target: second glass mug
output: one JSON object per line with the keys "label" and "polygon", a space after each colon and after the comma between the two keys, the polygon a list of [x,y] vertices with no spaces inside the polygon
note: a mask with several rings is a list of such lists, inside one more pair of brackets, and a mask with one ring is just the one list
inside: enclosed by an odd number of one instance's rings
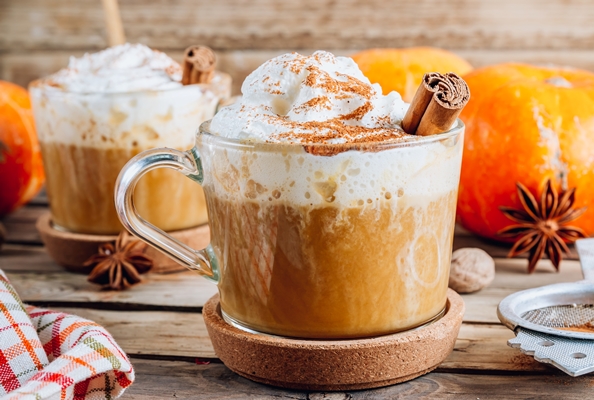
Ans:
{"label": "second glass mug", "polygon": [[[244,330],[288,337],[320,339],[360,338],[384,335],[417,327],[438,318],[445,310],[461,161],[464,126],[460,119],[449,132],[395,143],[355,144],[299,144],[253,143],[209,134],[209,121],[201,124],[194,148],[185,152],[164,148],[145,151],[132,159],[122,170],[116,183],[115,200],[117,212],[124,226],[135,235],[189,268],[197,271],[218,285],[221,312],[227,322]],[[164,167],[176,170],[202,185],[206,197],[212,243],[202,250],[191,249],[142,219],[134,208],[134,188],[141,176],[151,170]]]}

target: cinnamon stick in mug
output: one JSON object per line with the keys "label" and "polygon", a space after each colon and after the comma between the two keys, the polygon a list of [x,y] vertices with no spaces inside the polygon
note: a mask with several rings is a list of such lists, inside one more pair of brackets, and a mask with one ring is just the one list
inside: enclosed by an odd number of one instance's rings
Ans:
{"label": "cinnamon stick in mug", "polygon": [[443,74],[435,72],[424,74],[423,79],[402,122],[402,128],[406,133],[424,136],[445,132],[450,129],[470,97],[470,92],[468,86],[464,80],[453,72]]}
{"label": "cinnamon stick in mug", "polygon": [[214,76],[214,71],[216,59],[215,53],[209,47],[194,45],[189,47],[185,51],[184,56],[182,84],[185,85],[200,83],[210,83],[210,82]]}

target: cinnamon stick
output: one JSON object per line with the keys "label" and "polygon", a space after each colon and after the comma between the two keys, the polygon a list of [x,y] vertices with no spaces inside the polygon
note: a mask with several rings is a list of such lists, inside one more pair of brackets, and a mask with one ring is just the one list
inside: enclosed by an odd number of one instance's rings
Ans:
{"label": "cinnamon stick", "polygon": [[216,59],[215,53],[208,47],[195,45],[187,48],[185,52],[182,81],[182,85],[186,85],[200,83],[210,83],[210,82],[214,76],[214,71]]}
{"label": "cinnamon stick", "polygon": [[434,72],[425,74],[421,83],[402,122],[402,127],[405,132],[422,136],[431,135],[444,132],[449,130],[470,98],[470,91],[465,81],[453,72],[442,74]]}

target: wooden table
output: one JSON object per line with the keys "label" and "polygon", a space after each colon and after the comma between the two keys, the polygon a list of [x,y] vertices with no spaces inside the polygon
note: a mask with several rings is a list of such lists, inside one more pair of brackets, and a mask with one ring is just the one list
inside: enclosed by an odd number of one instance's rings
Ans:
{"label": "wooden table", "polygon": [[203,303],[216,292],[216,287],[191,271],[165,275],[148,274],[143,283],[123,292],[100,291],[97,286],[87,282],[85,276],[66,272],[49,258],[34,227],[35,219],[47,210],[47,198],[41,195],[30,204],[4,219],[8,234],[7,241],[0,253],[0,268],[5,271],[24,302],[60,310],[94,320],[107,328],[131,358],[136,370],[136,383],[124,393],[123,399],[159,399],[172,398],[203,399],[390,399],[394,398],[513,399],[537,398],[572,399],[591,398],[594,391],[594,375],[572,378],[553,368],[539,363],[505,344],[514,334],[499,323],[495,312],[498,302],[507,295],[521,289],[558,282],[572,282],[582,278],[578,260],[562,261],[560,274],[556,274],[548,260],[542,260],[534,275],[526,275],[527,260],[523,259],[505,259],[506,248],[482,242],[460,229],[456,233],[455,247],[483,247],[496,258],[497,275],[491,286],[475,294],[465,295],[466,314],[454,351],[436,371],[409,382],[380,389],[339,393],[313,393],[278,389],[255,383],[240,377],[226,368],[214,354],[201,314]]}

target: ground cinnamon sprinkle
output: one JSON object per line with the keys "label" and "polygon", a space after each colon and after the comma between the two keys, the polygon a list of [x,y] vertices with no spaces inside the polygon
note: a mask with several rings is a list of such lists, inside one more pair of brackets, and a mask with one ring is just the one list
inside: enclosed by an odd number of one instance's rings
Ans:
{"label": "ground cinnamon sprinkle", "polygon": [[341,115],[339,118],[342,120],[361,120],[366,114],[372,110],[373,110],[373,106],[371,102],[367,101],[365,104],[357,108],[350,113],[348,114]]}
{"label": "ground cinnamon sprinkle", "polygon": [[351,88],[350,92],[356,93],[366,98],[372,98],[373,92],[367,84],[352,76],[347,75],[343,74],[336,74],[345,77],[347,80],[347,87]]}
{"label": "ground cinnamon sprinkle", "polygon": [[390,116],[386,115],[387,116],[376,116],[372,118],[376,121],[376,122],[378,126],[389,127],[391,126],[391,120]]}
{"label": "ground cinnamon sprinkle", "polygon": [[305,86],[314,87],[316,87],[318,75],[314,74],[312,74],[311,71],[303,82]]}
{"label": "ground cinnamon sprinkle", "polygon": [[568,327],[555,327],[555,329],[559,329],[560,330],[577,332],[588,333],[594,333],[594,324],[591,323],[593,322],[589,322],[581,325],[572,326]]}
{"label": "ground cinnamon sprinkle", "polygon": [[347,80],[345,81],[340,81],[332,78],[329,73],[320,69],[319,67],[310,65],[306,68],[309,73],[303,84],[315,88],[320,88],[326,91],[327,93],[336,94],[340,93],[345,94],[357,94],[367,99],[372,97],[373,93],[370,87],[363,82],[351,76],[342,74],[336,74],[343,77]]}
{"label": "ground cinnamon sprinkle", "polygon": [[330,100],[327,96],[319,96],[309,100],[296,108],[296,110],[302,109],[317,108],[324,108],[329,110],[331,109],[331,105]]}
{"label": "ground cinnamon sprinkle", "polygon": [[172,76],[176,74],[180,74],[183,72],[180,66],[178,65],[171,65],[166,68],[165,71],[168,75]]}
{"label": "ground cinnamon sprinkle", "polygon": [[[389,116],[381,119],[379,127],[370,127],[346,124],[347,121],[360,120],[373,108],[372,102],[367,102],[362,106],[358,107],[350,113],[331,119],[323,121],[311,121],[305,122],[293,121],[284,116],[268,116],[268,124],[281,124],[290,131],[272,135],[273,142],[286,142],[304,144],[307,151],[316,154],[332,155],[346,150],[353,149],[351,145],[365,145],[365,151],[373,151],[369,145],[393,141],[397,141],[409,136],[402,130],[391,125]],[[295,109],[297,110],[302,107],[306,109],[317,105],[321,107],[329,107],[330,100],[323,95],[312,99]],[[319,146],[308,146],[306,145],[326,144],[324,150]]]}
{"label": "ground cinnamon sprinkle", "polygon": [[[347,150],[376,151],[382,150],[378,144],[400,141],[403,138],[409,136],[404,131],[394,128],[371,128],[360,126],[346,125],[339,119],[335,118],[327,121],[312,121],[304,123],[298,123],[290,121],[286,121],[287,125],[292,127],[297,130],[305,130],[317,133],[291,132],[280,133],[273,136],[274,141],[285,141],[302,144],[307,152],[317,155],[331,156]],[[320,144],[324,144],[324,146],[316,146]]]}
{"label": "ground cinnamon sprinkle", "polygon": [[337,94],[335,97],[336,100],[343,100],[347,99],[352,98],[352,95],[348,94]]}
{"label": "ground cinnamon sprinkle", "polygon": [[282,66],[286,69],[288,68],[290,71],[296,74],[299,74],[304,66],[306,65],[306,61],[307,57],[301,55],[295,52],[290,53],[299,56],[293,60],[285,61]]}

